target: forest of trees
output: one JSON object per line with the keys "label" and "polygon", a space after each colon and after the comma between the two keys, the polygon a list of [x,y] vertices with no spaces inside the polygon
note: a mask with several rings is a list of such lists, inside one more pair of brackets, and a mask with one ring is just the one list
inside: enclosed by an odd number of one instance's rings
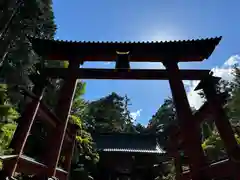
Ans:
{"label": "forest of trees", "polygon": [[[57,28],[55,24],[51,0],[28,1],[24,1],[6,30],[5,26],[18,5],[12,1],[5,0],[0,2],[0,42],[0,76],[1,80],[0,91],[0,155],[12,153],[9,144],[17,126],[18,120],[26,104],[25,97],[17,90],[16,85],[20,85],[31,90],[33,83],[28,75],[34,75],[44,67],[67,67],[67,62],[58,62],[44,61],[33,52],[32,48],[27,36],[35,36],[53,39]],[[163,133],[172,124],[177,124],[177,119],[174,104],[172,98],[167,98],[150,120],[147,128],[140,124],[134,124],[129,111],[130,99],[126,96],[122,96],[114,92],[94,101],[85,101],[82,96],[85,92],[86,83],[79,81],[77,87],[71,112],[70,122],[79,125],[79,130],[76,138],[78,142],[74,155],[71,172],[72,179],[89,176],[91,170],[99,160],[99,156],[94,148],[94,144],[91,136],[91,132],[118,132],[141,133]],[[235,79],[231,82],[220,81],[219,88],[221,90],[225,87],[230,87],[223,90],[228,93],[227,103],[225,109],[230,119],[237,140],[239,140],[240,134],[240,70],[237,65],[233,72]],[[210,120],[201,125],[202,131],[202,145],[208,156],[211,160],[215,160],[220,159],[226,155],[222,141],[213,122]],[[27,153],[37,157],[43,145],[46,135],[49,131],[44,125],[40,119],[37,119],[27,145]],[[47,88],[44,98],[44,101],[53,112],[58,98],[58,93],[62,84],[62,80],[58,79],[50,79],[50,84]],[[160,143],[165,149],[167,145],[166,138],[162,138]],[[171,170],[168,176],[162,178],[169,179],[173,178],[174,174]]]}

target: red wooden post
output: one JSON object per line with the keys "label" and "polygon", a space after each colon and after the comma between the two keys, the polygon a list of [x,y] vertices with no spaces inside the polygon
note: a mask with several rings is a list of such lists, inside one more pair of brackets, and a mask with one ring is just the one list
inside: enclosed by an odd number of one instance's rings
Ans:
{"label": "red wooden post", "polygon": [[41,100],[43,97],[44,92],[45,88],[43,83],[38,84],[40,85],[35,85],[35,86],[33,90],[35,94],[38,99],[32,99],[32,102],[29,103],[26,108],[22,115],[21,119],[18,125],[10,146],[14,150],[14,154],[16,154],[19,156],[16,161],[17,162],[7,164],[6,166],[12,166],[10,167],[5,167],[5,168],[8,172],[9,176],[13,176],[14,173],[17,167],[18,161],[20,157],[23,153],[24,148],[28,137],[30,132],[36,116],[38,111]]}
{"label": "red wooden post", "polygon": [[172,153],[174,159],[174,163],[176,174],[176,180],[180,180],[182,171],[183,171],[181,162],[181,158],[180,154],[178,150],[177,141],[173,141],[172,139],[173,152]]}
{"label": "red wooden post", "polygon": [[165,62],[164,65],[165,66],[169,76],[169,81],[172,93],[173,98],[175,105],[178,118],[180,127],[183,137],[183,138],[186,143],[187,147],[183,147],[186,149],[184,149],[186,153],[189,158],[190,165],[192,178],[193,180],[197,180],[204,179],[203,174],[202,175],[200,171],[199,173],[200,168],[204,166],[205,164],[205,159],[203,151],[201,145],[200,130],[198,126],[197,128],[197,123],[194,122],[193,117],[184,87],[182,80],[181,81],[180,71],[176,62]]}
{"label": "red wooden post", "polygon": [[24,140],[27,138],[27,133],[28,129],[30,132],[31,127],[37,113],[40,103],[40,102],[43,97],[45,87],[41,85],[35,85],[33,89],[33,91],[38,99],[31,99],[33,100],[29,103],[27,105],[24,111],[19,120],[18,125],[11,142],[10,145],[10,146],[14,151],[15,154],[20,152],[21,147],[22,148]]}
{"label": "red wooden post", "polygon": [[75,71],[79,68],[79,62],[77,61],[72,60],[69,64],[67,77],[65,77],[64,82],[59,99],[58,105],[56,109],[56,114],[62,122],[56,129],[56,133],[55,135],[54,142],[52,142],[52,147],[48,147],[50,148],[47,165],[48,167],[48,171],[47,173],[49,177],[54,177],[56,174],[56,170],[60,156],[61,151],[68,123],[69,116],[73,99],[75,91],[77,79]]}
{"label": "red wooden post", "polygon": [[196,89],[197,90],[202,88],[206,96],[206,98],[210,105],[211,111],[213,114],[215,123],[218,130],[221,138],[225,144],[226,150],[230,158],[235,161],[240,162],[240,150],[237,142],[234,136],[234,133],[232,129],[231,125],[225,112],[223,108],[223,99],[219,98],[221,97],[217,95],[216,87],[216,83],[221,79],[216,77],[210,76],[209,76],[200,82]]}
{"label": "red wooden post", "polygon": [[[64,170],[68,171],[67,172],[70,172],[71,164],[74,151],[76,144],[76,142],[77,128],[79,128],[75,126],[73,129],[72,136],[73,134],[72,139],[72,143],[71,141],[69,148],[68,146],[65,154],[64,169]],[[68,173],[67,180],[69,176],[69,173]]]}
{"label": "red wooden post", "polygon": [[182,167],[180,159],[181,159],[180,155],[178,151],[176,151],[174,155],[174,163],[176,174],[176,180],[180,180],[181,179]]}
{"label": "red wooden post", "polygon": [[181,174],[183,170],[182,167],[180,154],[178,150],[179,148],[179,139],[181,138],[178,127],[172,126],[169,137],[169,151],[170,155],[174,158],[174,163],[176,175],[176,180],[180,180],[181,178]]}

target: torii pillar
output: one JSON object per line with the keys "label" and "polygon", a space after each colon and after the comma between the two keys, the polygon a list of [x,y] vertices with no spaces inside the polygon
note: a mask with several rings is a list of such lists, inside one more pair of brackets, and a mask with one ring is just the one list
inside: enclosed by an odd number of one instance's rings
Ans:
{"label": "torii pillar", "polygon": [[176,175],[176,180],[180,180],[181,178],[181,173],[183,172],[181,160],[181,156],[179,152],[179,139],[182,138],[178,136],[180,136],[180,133],[178,133],[179,129],[177,127],[173,126],[171,132],[170,130],[169,143],[168,141],[169,145],[169,150],[170,154],[174,159],[174,163]]}
{"label": "torii pillar", "polygon": [[[195,90],[198,90],[203,89],[206,98],[210,105],[211,111],[213,113],[214,119],[215,124],[219,132],[220,136],[224,143],[227,152],[229,157],[232,161],[233,162],[239,164],[240,162],[240,149],[238,144],[235,138],[234,133],[228,118],[223,108],[223,99],[217,94],[216,87],[217,83],[219,82],[221,78],[212,76],[213,75],[209,75],[199,83]],[[237,173],[239,170],[239,165],[237,165],[238,169],[237,168]],[[240,175],[235,175],[238,176],[240,179]]]}
{"label": "torii pillar", "polygon": [[56,108],[56,114],[61,121],[62,119],[62,123],[56,128],[56,130],[52,144],[52,147],[50,147],[50,151],[48,154],[48,160],[47,164],[48,168],[47,173],[48,177],[55,177],[56,175],[56,170],[59,160],[66,131],[68,124],[69,117],[72,103],[74,97],[77,80],[76,70],[79,69],[80,62],[75,60],[76,59],[72,59],[69,61],[68,72],[64,80],[64,84],[61,90],[61,91],[57,107]]}
{"label": "torii pillar", "polygon": [[69,174],[71,167],[72,158],[74,153],[74,150],[76,146],[76,140],[77,130],[79,127],[75,125],[73,125],[71,129],[71,134],[72,132],[71,137],[72,141],[69,143],[64,153],[65,158],[63,166],[64,170],[66,170],[68,173],[66,180],[67,179],[69,178]]}
{"label": "torii pillar", "polygon": [[198,127],[196,122],[194,122],[193,114],[192,113],[187,97],[181,77],[180,71],[176,61],[173,61],[169,60],[169,61],[163,63],[168,73],[170,86],[172,93],[173,98],[176,109],[177,114],[181,132],[186,145],[184,148],[186,154],[189,158],[190,167],[191,171],[191,175],[193,180],[199,180],[206,179],[202,173],[201,174],[200,170],[205,164],[205,158],[203,150],[201,146],[200,129],[200,127]]}

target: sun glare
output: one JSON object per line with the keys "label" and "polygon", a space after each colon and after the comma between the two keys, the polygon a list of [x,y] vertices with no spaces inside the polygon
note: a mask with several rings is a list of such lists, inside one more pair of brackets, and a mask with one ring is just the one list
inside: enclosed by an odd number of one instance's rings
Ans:
{"label": "sun glare", "polygon": [[160,29],[150,29],[146,31],[146,29],[145,28],[145,32],[141,33],[144,35],[140,36],[141,40],[146,41],[171,41],[184,39],[184,36],[178,28],[174,27],[170,28]]}

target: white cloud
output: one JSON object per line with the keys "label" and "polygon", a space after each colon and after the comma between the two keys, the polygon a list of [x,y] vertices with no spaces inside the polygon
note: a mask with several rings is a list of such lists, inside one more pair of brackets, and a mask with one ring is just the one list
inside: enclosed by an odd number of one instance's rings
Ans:
{"label": "white cloud", "polygon": [[[220,77],[225,80],[230,81],[233,79],[232,70],[233,72],[233,66],[240,63],[240,56],[238,55],[233,55],[227,60],[225,62],[221,67],[214,67],[212,70],[214,76],[216,76]],[[203,103],[203,99],[199,96],[197,91],[194,91],[195,88],[199,82],[200,81],[184,81],[184,84],[187,88],[187,94],[190,105],[191,106],[196,108],[197,110]]]}
{"label": "white cloud", "polygon": [[130,114],[133,120],[134,123],[138,117],[140,117],[142,109],[140,109],[134,112],[131,112]]}
{"label": "white cloud", "polygon": [[194,91],[194,89],[197,85],[200,82],[198,81],[187,81],[187,85],[184,81],[184,83],[187,88],[187,94],[190,105],[191,106],[196,108],[197,109],[202,105],[203,101],[203,99],[201,99],[201,98],[198,94],[198,92]]}
{"label": "white cloud", "polygon": [[221,68],[217,67],[212,69],[213,75],[216,76],[220,77],[225,80],[230,81],[233,79],[233,73],[232,75],[233,69],[233,67],[231,66],[227,66],[229,67],[223,67]]}
{"label": "white cloud", "polygon": [[240,59],[240,55],[234,55],[230,57],[224,64],[224,66],[232,66],[238,63],[239,63]]}

